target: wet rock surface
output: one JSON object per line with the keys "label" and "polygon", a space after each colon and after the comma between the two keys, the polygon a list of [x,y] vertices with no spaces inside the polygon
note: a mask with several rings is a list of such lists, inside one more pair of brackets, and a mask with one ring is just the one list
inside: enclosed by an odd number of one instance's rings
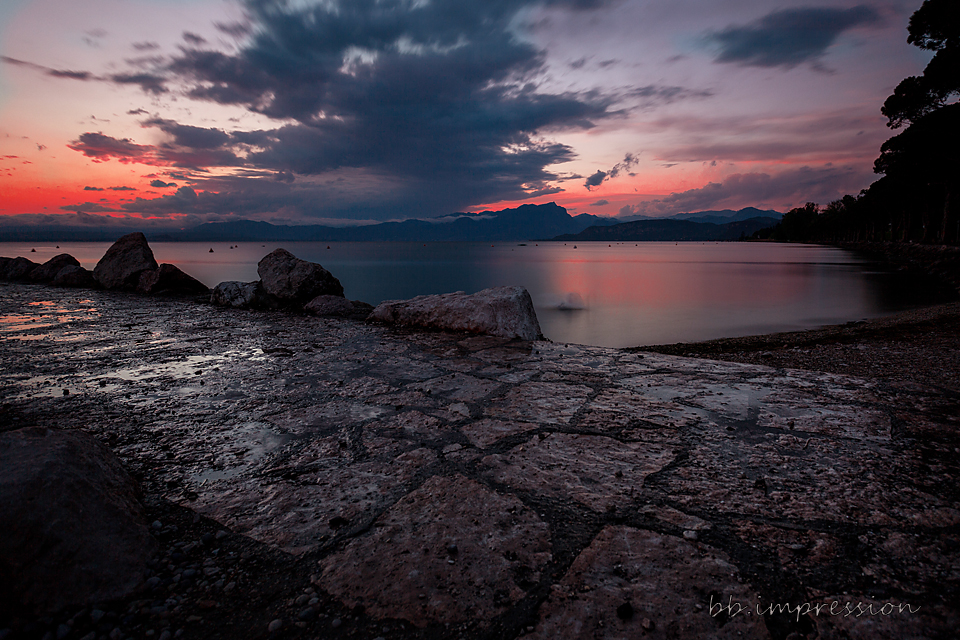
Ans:
{"label": "wet rock surface", "polygon": [[343,297],[343,288],[338,279],[320,265],[299,259],[284,249],[277,249],[260,260],[257,267],[261,283],[266,292],[287,306],[300,307],[320,295],[330,295]]}
{"label": "wet rock surface", "polygon": [[319,295],[311,300],[304,306],[304,310],[312,315],[361,319],[366,318],[375,307],[361,301],[351,301],[341,296],[331,295]]}
{"label": "wet rock surface", "polygon": [[437,295],[425,295],[406,300],[390,300],[380,303],[370,315],[370,319],[386,323],[446,330],[463,331],[524,340],[537,340],[543,338],[529,292],[521,287],[494,287],[471,294],[460,292]]}
{"label": "wet rock surface", "polygon": [[0,584],[0,611],[9,615],[15,602],[37,613],[50,613],[71,605],[85,605],[131,595],[143,587],[147,577],[147,563],[152,560],[157,542],[150,536],[139,499],[138,487],[112,452],[92,436],[77,430],[62,431],[48,428],[23,428],[0,433],[0,504],[4,510],[0,533],[0,562],[5,574]]}
{"label": "wet rock surface", "polygon": [[[440,332],[423,333],[338,319],[224,309],[189,301],[18,284],[0,285],[0,425],[72,428],[95,436],[111,448],[143,486],[147,516],[160,548],[144,595],[64,610],[44,618],[17,616],[0,623],[14,637],[56,637],[62,624],[71,637],[175,637],[546,638],[789,637],[952,638],[957,627],[960,596],[960,445],[957,395],[941,387],[628,351]],[[843,614],[846,603],[873,603],[875,613]]]}
{"label": "wet rock surface", "polygon": [[145,271],[140,275],[137,286],[137,292],[150,295],[190,295],[210,293],[210,289],[205,285],[187,274],[174,265],[170,264],[160,264],[156,270]]}
{"label": "wet rock surface", "polygon": [[51,283],[56,286],[79,288],[98,288],[99,285],[93,275],[93,272],[80,266],[68,265],[59,271],[54,278]]}
{"label": "wet rock surface", "polygon": [[29,275],[30,280],[36,282],[47,283],[53,281],[60,271],[67,267],[72,266],[79,267],[81,266],[78,260],[69,254],[59,254],[31,271]]}
{"label": "wet rock surface", "polygon": [[98,283],[106,289],[113,289],[132,290],[137,287],[142,273],[148,271],[154,271],[158,269],[158,265],[144,235],[138,231],[124,236],[117,240],[107,251],[97,264],[93,270],[94,276]]}

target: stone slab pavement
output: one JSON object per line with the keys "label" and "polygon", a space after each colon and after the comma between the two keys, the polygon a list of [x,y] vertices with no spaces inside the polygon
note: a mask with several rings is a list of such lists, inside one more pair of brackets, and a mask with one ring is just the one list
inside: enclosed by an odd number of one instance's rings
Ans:
{"label": "stone slab pavement", "polygon": [[197,302],[27,285],[0,285],[0,419],[3,427],[50,425],[89,431],[110,445],[151,494],[176,503],[309,564],[313,588],[375,620],[397,621],[440,637],[635,638],[950,638],[960,627],[960,450],[958,397],[937,388],[893,388],[865,379],[539,341],[525,342],[462,334],[405,331],[352,321],[216,308]]}

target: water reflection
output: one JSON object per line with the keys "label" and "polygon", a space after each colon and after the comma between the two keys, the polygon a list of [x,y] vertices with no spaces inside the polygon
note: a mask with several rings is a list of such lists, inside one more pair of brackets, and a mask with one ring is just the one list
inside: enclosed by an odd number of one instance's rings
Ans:
{"label": "water reflection", "polygon": [[[917,276],[885,272],[846,251],[829,247],[751,243],[578,243],[576,248],[570,243],[288,243],[153,243],[157,261],[174,263],[209,286],[228,280],[258,280],[257,261],[280,245],[299,257],[322,264],[341,280],[348,298],[372,302],[463,290],[471,293],[490,286],[521,285],[531,292],[545,336],[556,341],[616,347],[687,341],[800,329],[876,316],[947,299],[943,292],[925,285]],[[63,251],[75,255],[86,268],[92,268],[110,243],[71,243],[55,248],[38,246],[31,259],[41,261]],[[17,255],[17,245],[0,245],[0,255]],[[45,313],[42,322],[53,322]]]}

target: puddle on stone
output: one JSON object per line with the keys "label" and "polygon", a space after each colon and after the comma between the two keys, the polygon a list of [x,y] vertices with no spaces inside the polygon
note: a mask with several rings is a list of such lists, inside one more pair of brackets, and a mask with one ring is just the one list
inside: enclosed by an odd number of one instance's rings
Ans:
{"label": "puddle on stone", "polygon": [[213,468],[200,471],[190,474],[190,480],[200,485],[232,478],[256,466],[269,454],[290,442],[294,438],[289,434],[277,432],[271,425],[261,422],[248,422],[225,430],[216,434],[230,444],[220,453],[220,464]]}

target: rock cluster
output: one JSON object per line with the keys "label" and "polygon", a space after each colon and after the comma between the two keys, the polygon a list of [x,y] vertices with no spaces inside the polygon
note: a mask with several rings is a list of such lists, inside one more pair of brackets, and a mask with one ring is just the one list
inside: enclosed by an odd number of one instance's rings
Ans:
{"label": "rock cluster", "polygon": [[518,338],[524,340],[537,340],[543,338],[531,298],[524,287],[494,287],[469,295],[462,292],[438,295],[419,296],[405,301],[384,301],[375,309],[369,318],[383,322],[431,328],[473,332],[508,338]]}
{"label": "rock cluster", "polygon": [[41,264],[37,264],[24,257],[10,258],[0,257],[0,280],[30,282],[60,286],[78,286],[95,288],[97,284],[93,277],[92,272],[84,269],[76,259],[68,254],[60,254]]}
{"label": "rock cluster", "polygon": [[139,499],[139,489],[113,453],[93,437],[77,431],[61,431],[44,428],[22,428],[0,434],[0,501],[5,515],[0,522],[0,564],[6,575],[0,583],[0,601],[7,603],[19,602],[38,613],[58,610],[68,605],[89,604],[127,596],[142,586],[147,577],[147,565],[155,551],[155,540],[150,536]]}
{"label": "rock cluster", "polygon": [[31,282],[65,287],[92,288],[132,291],[150,295],[184,295],[209,293],[209,288],[174,265],[157,263],[144,235],[138,232],[121,237],[111,246],[92,271],[83,268],[79,261],[69,254],[60,254],[39,265],[26,258],[0,258],[0,280]]}
{"label": "rock cluster", "polygon": [[[239,308],[262,309],[291,309],[302,310],[316,298],[322,297],[326,304],[322,300],[308,310],[315,315],[327,315],[354,316],[352,304],[345,300],[343,288],[339,280],[319,264],[299,259],[287,250],[280,248],[265,256],[258,264],[259,281],[245,283],[234,281],[222,282],[215,287],[210,300],[215,305]],[[329,308],[333,313],[322,313]]]}

